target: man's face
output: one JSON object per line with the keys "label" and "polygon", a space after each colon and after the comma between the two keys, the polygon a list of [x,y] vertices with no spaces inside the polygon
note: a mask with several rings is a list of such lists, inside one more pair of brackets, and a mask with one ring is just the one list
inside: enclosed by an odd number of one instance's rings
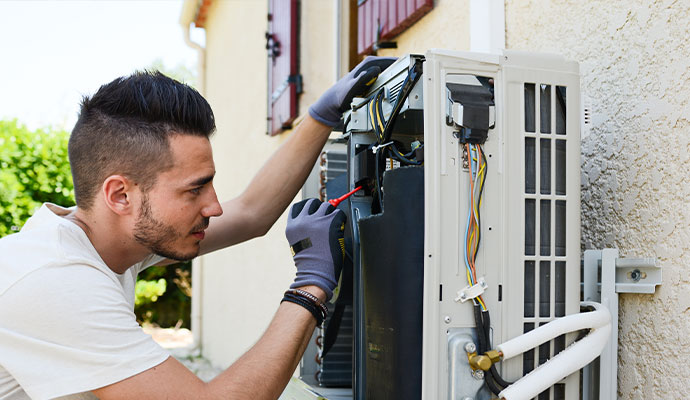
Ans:
{"label": "man's face", "polygon": [[175,135],[170,140],[170,144],[174,167],[159,174],[155,184],[148,192],[142,194],[139,211],[134,228],[134,239],[155,254],[168,258],[182,261],[192,259],[198,255],[201,241],[205,235],[204,231],[208,226],[210,217],[222,215],[222,211],[212,184],[215,171],[210,144],[207,138],[185,135]]}

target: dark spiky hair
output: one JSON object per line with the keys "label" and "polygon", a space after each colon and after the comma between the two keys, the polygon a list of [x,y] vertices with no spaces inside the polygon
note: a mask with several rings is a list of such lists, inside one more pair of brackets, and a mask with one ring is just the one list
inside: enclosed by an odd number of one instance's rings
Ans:
{"label": "dark spiky hair", "polygon": [[91,97],[84,96],[78,120],[70,136],[68,152],[73,176],[76,201],[79,208],[87,210],[92,207],[95,197],[107,177],[116,174],[127,176],[140,186],[145,193],[153,186],[158,175],[172,166],[169,138],[178,134],[208,137],[216,130],[213,113],[207,101],[194,89],[158,72],[135,72],[129,77],[121,77],[103,86]]}

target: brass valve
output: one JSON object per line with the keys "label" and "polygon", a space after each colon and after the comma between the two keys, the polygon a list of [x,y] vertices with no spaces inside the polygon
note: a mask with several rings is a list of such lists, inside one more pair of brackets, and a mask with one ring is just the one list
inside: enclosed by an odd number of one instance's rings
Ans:
{"label": "brass valve", "polygon": [[480,369],[484,371],[488,371],[492,365],[500,361],[502,356],[502,353],[496,350],[491,350],[482,355],[479,355],[475,353],[471,354],[468,354],[468,358],[471,368],[475,370]]}

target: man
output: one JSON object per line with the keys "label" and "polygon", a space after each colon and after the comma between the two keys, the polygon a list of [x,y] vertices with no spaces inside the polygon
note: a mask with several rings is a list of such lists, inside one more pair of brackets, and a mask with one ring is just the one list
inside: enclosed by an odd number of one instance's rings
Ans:
{"label": "man", "polygon": [[[297,276],[265,333],[251,349],[212,382],[202,382],[143,333],[133,315],[134,289],[137,273],[153,264],[185,260],[265,234],[293,199],[306,178],[330,132],[355,94],[362,92],[393,59],[368,58],[331,88],[309,110],[309,114],[238,198],[219,204],[213,185],[215,170],[208,136],[215,130],[214,116],[207,102],[195,90],[157,73],[137,73],[102,86],[94,96],[83,100],[80,116],[70,138],[69,150],[77,207],[68,209],[45,203],[19,232],[0,241],[0,399],[52,398],[151,399],[221,398],[226,399],[277,399],[295,369],[317,322],[325,317],[320,304],[328,299],[335,285],[334,257],[328,243],[344,217],[330,206],[314,200],[297,204],[290,213],[286,233],[295,253]],[[252,298],[237,299],[251,308]]]}

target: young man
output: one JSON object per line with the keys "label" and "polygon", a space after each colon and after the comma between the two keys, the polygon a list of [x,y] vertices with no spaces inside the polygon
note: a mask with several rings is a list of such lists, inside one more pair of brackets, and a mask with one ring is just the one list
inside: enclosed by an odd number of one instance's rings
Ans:
{"label": "young man", "polygon": [[[362,92],[393,59],[368,58],[330,89],[309,110],[309,114],[238,198],[219,204],[213,187],[214,167],[209,138],[215,129],[214,116],[207,102],[195,90],[157,73],[137,73],[102,86],[94,96],[84,99],[78,121],[70,137],[69,150],[77,207],[69,209],[45,203],[19,232],[0,241],[0,399],[97,398],[106,399],[271,399],[279,396],[293,372],[317,323],[323,316],[319,308],[335,287],[334,261],[329,244],[329,232],[343,223],[343,214],[315,200],[298,203],[290,213],[286,233],[296,255],[297,277],[262,338],[244,355],[212,382],[205,384],[151,340],[137,324],[133,310],[136,275],[151,264],[185,260],[265,234],[295,196],[310,171],[331,130],[355,94]],[[238,299],[250,307],[252,299]]]}

